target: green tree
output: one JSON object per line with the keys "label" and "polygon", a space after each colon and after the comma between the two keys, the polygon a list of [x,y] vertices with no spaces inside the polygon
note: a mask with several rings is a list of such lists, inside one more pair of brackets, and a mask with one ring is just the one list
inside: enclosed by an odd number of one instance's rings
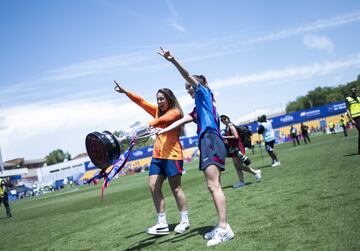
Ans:
{"label": "green tree", "polygon": [[53,151],[47,156],[46,157],[46,161],[47,165],[51,165],[63,162],[65,159],[70,160],[71,160],[71,156],[68,152],[64,153],[64,151],[60,149],[58,149]]}
{"label": "green tree", "polygon": [[357,80],[350,82],[346,84],[339,85],[335,87],[317,87],[313,90],[310,91],[304,96],[297,97],[295,101],[289,102],[286,106],[286,111],[287,113],[309,108],[319,106],[338,101],[344,100],[344,98],[350,94],[349,91],[352,86],[356,86],[359,91],[360,89],[360,75],[358,75]]}

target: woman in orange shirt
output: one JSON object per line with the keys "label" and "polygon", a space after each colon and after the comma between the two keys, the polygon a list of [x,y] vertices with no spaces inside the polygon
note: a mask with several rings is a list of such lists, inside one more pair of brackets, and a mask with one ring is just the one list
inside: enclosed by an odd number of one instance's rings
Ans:
{"label": "woman in orange shirt", "polygon": [[[156,235],[169,234],[169,230],[165,213],[165,202],[162,190],[163,183],[167,177],[172,192],[175,198],[181,217],[180,223],[175,227],[174,231],[178,233],[183,233],[190,227],[185,195],[181,186],[181,179],[183,168],[183,159],[182,148],[179,140],[181,128],[156,136],[152,158],[149,170],[149,188],[151,192],[154,204],[157,214],[157,224],[147,229],[147,233]],[[155,119],[148,123],[149,127],[165,128],[177,120],[183,117],[183,112],[176,98],[171,90],[166,88],[159,89],[156,95],[157,101],[157,105],[150,104],[142,98],[126,90],[122,86],[116,85],[115,91],[126,94],[130,99],[141,107]]]}

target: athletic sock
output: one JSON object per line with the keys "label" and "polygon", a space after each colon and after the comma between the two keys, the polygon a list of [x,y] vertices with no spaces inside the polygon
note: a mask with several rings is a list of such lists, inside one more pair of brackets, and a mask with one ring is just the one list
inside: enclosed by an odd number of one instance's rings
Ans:
{"label": "athletic sock", "polygon": [[164,211],[163,213],[159,213],[157,214],[158,218],[158,223],[167,224],[166,215]]}
{"label": "athletic sock", "polygon": [[181,221],[184,221],[189,222],[188,216],[188,212],[186,209],[185,211],[181,211],[180,213],[181,219]]}

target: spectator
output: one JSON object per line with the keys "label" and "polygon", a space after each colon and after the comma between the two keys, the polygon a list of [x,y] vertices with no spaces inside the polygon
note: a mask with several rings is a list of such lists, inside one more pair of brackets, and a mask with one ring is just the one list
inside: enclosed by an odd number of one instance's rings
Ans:
{"label": "spectator", "polygon": [[311,139],[310,141],[308,130],[309,128],[308,126],[303,124],[302,122],[300,127],[301,133],[303,137],[304,143],[307,144],[307,140],[310,144],[311,143]]}
{"label": "spectator", "polygon": [[290,135],[292,139],[294,148],[296,145],[296,141],[298,146],[299,145],[300,145],[299,139],[298,138],[297,129],[291,125],[290,131]]}
{"label": "spectator", "polygon": [[343,129],[344,136],[346,137],[348,136],[347,131],[346,123],[344,119],[344,115],[342,113],[340,120],[339,125],[340,123],[340,125]]}
{"label": "spectator", "polygon": [[329,122],[329,129],[332,135],[335,135],[336,134],[335,129],[335,124],[333,122]]}
{"label": "spectator", "polygon": [[5,207],[6,211],[6,214],[8,218],[12,217],[10,206],[8,200],[8,191],[9,183],[7,182],[2,178],[0,178],[0,206],[2,202],[3,203]]}
{"label": "spectator", "polygon": [[358,131],[358,154],[360,154],[360,97],[357,96],[357,91],[356,87],[352,87],[351,90],[351,95],[347,97],[346,98],[347,113],[350,120],[356,127]]}

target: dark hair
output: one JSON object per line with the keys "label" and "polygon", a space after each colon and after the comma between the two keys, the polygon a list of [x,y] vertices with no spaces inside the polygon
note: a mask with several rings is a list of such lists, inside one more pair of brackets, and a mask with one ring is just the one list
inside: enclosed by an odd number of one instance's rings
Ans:
{"label": "dark hair", "polygon": [[208,83],[205,77],[206,76],[200,75],[193,75],[193,77],[194,77],[201,82],[202,85],[207,86],[208,86]]}
{"label": "dark hair", "polygon": [[258,117],[258,121],[261,122],[265,122],[267,119],[266,115],[262,115]]}
{"label": "dark hair", "polygon": [[[162,93],[165,97],[167,100],[169,105],[169,109],[178,109],[183,117],[183,112],[180,105],[177,99],[171,90],[167,88],[162,88],[157,91],[157,95],[158,93]],[[158,117],[162,116],[166,112],[163,112],[158,109]]]}

